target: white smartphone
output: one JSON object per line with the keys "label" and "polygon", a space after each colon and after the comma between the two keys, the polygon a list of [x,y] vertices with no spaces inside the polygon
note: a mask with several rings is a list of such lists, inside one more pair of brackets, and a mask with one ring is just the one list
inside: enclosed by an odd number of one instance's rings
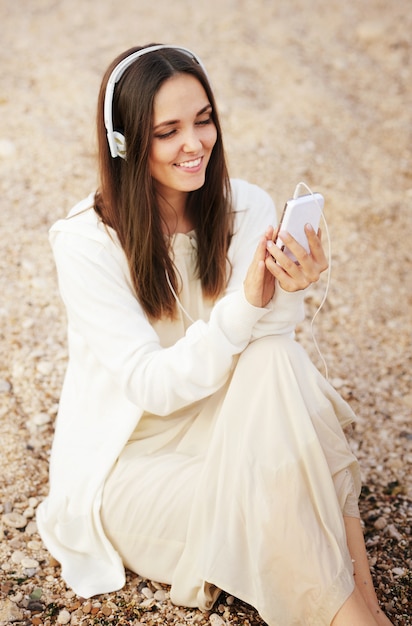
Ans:
{"label": "white smartphone", "polygon": [[[304,227],[309,222],[317,233],[324,205],[324,197],[319,193],[301,195],[295,199],[288,200],[285,206],[280,222],[280,226],[279,230],[287,231],[297,242],[305,248],[308,253],[310,251],[308,242]],[[278,236],[275,243],[286,254],[295,262],[296,258],[292,253]]]}

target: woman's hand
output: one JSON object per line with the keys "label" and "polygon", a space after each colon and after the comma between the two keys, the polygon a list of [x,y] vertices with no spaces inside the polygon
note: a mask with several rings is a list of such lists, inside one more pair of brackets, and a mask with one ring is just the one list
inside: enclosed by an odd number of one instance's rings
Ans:
{"label": "woman's hand", "polygon": [[273,243],[274,237],[272,232],[272,236],[267,242],[267,248],[268,254],[265,261],[265,266],[272,276],[276,278],[283,289],[291,292],[304,289],[318,280],[322,272],[326,270],[328,266],[328,262],[321,241],[321,230],[317,235],[309,224],[305,226],[305,232],[307,236],[310,250],[309,254],[290,234],[282,231],[281,238],[283,242],[296,258],[297,262],[292,260]]}
{"label": "woman's hand", "polygon": [[275,277],[267,268],[265,262],[268,255],[267,248],[267,242],[272,233],[268,230],[265,235],[260,241],[248,270],[244,283],[244,290],[245,296],[249,303],[257,307],[262,307],[266,306],[273,296],[275,287]]}

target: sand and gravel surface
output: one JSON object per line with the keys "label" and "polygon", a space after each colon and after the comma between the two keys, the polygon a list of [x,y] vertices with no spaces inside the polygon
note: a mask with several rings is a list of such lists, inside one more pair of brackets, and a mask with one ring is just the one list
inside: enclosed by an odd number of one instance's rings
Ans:
{"label": "sand and gravel surface", "polygon": [[[59,566],[47,553],[36,530],[35,509],[47,492],[48,457],[67,355],[64,312],[58,296],[54,267],[47,239],[48,226],[96,186],[94,120],[97,91],[103,71],[115,55],[130,46],[152,42],[174,43],[194,48],[206,64],[219,101],[232,175],[260,184],[268,190],[280,208],[300,179],[324,194],[332,247],[332,271],[328,300],[314,323],[315,334],[329,370],[329,378],[359,415],[351,443],[361,462],[364,483],[361,505],[372,572],[381,602],[395,625],[412,625],[412,470],[412,344],[412,122],[412,12],[409,0],[359,0],[351,3],[334,0],[156,0],[1,0],[0,93],[0,319],[1,327],[0,392],[0,624],[48,626],[52,624],[171,624],[252,625],[264,623],[253,609],[223,593],[212,614],[172,606],[167,588],[129,573],[124,590],[88,600],[75,596],[59,578]],[[306,321],[298,333],[320,369],[324,367],[311,340],[310,319],[323,296],[326,277],[309,292]]]}

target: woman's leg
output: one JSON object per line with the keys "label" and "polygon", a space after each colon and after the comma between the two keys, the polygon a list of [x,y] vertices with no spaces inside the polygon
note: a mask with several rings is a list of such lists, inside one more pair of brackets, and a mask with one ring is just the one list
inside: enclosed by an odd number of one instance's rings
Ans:
{"label": "woman's leg", "polygon": [[392,623],[384,614],[380,608],[374,587],[370,571],[365,545],[363,532],[359,518],[345,516],[344,519],[348,546],[354,565],[354,575],[356,586],[375,621],[379,626],[388,626]]}
{"label": "woman's leg", "polygon": [[375,620],[365,602],[357,586],[356,586],[354,591],[343,605],[334,618],[331,623],[331,626],[377,626],[378,622]]}

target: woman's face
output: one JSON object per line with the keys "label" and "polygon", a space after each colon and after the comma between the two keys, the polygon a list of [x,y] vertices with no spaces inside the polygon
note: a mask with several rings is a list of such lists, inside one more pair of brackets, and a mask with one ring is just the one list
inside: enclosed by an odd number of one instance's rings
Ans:
{"label": "woman's face", "polygon": [[192,75],[182,73],[174,76],[164,82],[155,96],[153,118],[153,132],[149,163],[150,171],[159,194],[174,206],[177,200],[189,192],[200,188],[205,183],[205,173],[217,136],[217,131],[212,118],[212,108],[202,84]]}

